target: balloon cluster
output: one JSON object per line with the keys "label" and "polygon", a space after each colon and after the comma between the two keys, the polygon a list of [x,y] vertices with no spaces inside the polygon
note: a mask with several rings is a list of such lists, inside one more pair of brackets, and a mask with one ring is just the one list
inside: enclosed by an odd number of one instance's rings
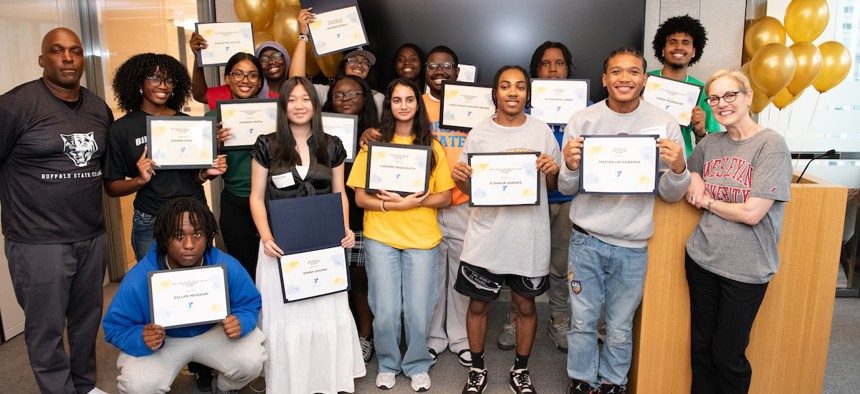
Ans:
{"label": "balloon cluster", "polygon": [[[744,55],[750,60],[742,66],[742,70],[750,79],[754,93],[751,109],[754,113],[759,113],[771,104],[782,110],[799,98],[806,88],[812,85],[819,93],[823,93],[838,85],[849,73],[851,66],[851,55],[844,45],[836,41],[827,41],[816,47],[812,42],[822,34],[831,18],[829,8],[826,0],[792,0],[786,9],[783,25],[778,19],[768,16],[755,19],[746,30],[744,41]],[[793,45],[786,47],[786,34],[792,39]]]}
{"label": "balloon cluster", "polygon": [[[299,0],[234,0],[234,9],[239,20],[243,22],[251,22],[254,30],[254,40],[257,44],[267,41],[275,41],[282,45],[290,54],[294,52],[298,41],[299,29],[297,17],[301,9]],[[339,65],[343,57],[343,53],[335,53],[323,56],[318,58],[314,56],[312,45],[307,45],[305,70],[308,75],[313,76],[321,72],[329,78],[335,78]]]}

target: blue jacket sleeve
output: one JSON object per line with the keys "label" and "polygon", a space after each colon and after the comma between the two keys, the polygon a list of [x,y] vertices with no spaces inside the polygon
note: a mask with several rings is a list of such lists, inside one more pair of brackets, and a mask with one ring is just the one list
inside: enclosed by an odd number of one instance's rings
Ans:
{"label": "blue jacket sleeve", "polygon": [[[144,326],[150,323],[150,317],[148,293],[145,282],[134,280],[127,275],[125,280],[121,284],[108,309],[103,320],[103,327],[106,341],[129,355],[137,357],[149,355],[155,352],[147,347],[142,336]],[[142,283],[144,288],[139,287]]]}

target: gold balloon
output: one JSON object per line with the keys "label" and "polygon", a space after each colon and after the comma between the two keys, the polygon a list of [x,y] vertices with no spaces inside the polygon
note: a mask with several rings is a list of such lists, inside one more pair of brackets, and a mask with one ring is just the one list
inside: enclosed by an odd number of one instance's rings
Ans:
{"label": "gold balloon", "polygon": [[275,10],[273,0],[234,0],[234,9],[239,20],[245,22],[251,22],[255,31],[266,30],[272,21]]}
{"label": "gold balloon", "polygon": [[314,53],[312,45],[308,44],[310,45],[306,45],[307,50],[306,51],[306,66],[305,70],[307,75],[310,77],[315,76],[321,72],[320,66],[317,63],[317,59]]}
{"label": "gold balloon", "polygon": [[812,84],[818,92],[823,93],[838,85],[848,74],[850,70],[852,61],[850,51],[842,44],[835,41],[827,41],[818,46],[823,60],[821,72]]}
{"label": "gold balloon", "polygon": [[787,86],[788,93],[794,96],[798,95],[815,80],[821,71],[823,61],[820,50],[813,44],[809,42],[798,42],[789,47],[795,57],[796,63],[796,70],[794,76]]}
{"label": "gold balloon", "polygon": [[795,101],[800,97],[802,93],[795,95],[791,93],[786,89],[784,89],[775,96],[773,98],[772,104],[781,110],[785,108],[791,104]]}
{"label": "gold balloon", "polygon": [[784,19],[785,23],[785,29],[791,39],[795,42],[811,42],[821,35],[828,23],[830,17],[828,3],[824,0],[792,0],[787,6]]}
{"label": "gold balloon", "polygon": [[291,56],[294,52],[298,39],[299,30],[298,28],[297,17],[301,9],[297,6],[287,6],[276,13],[274,17],[270,31],[277,42],[284,46]]}
{"label": "gold balloon", "polygon": [[773,97],[787,86],[795,74],[796,64],[793,54],[785,45],[774,43],[760,48],[753,57],[750,63],[750,74],[756,86],[768,97]]}
{"label": "gold balloon", "polygon": [[255,31],[253,36],[255,48],[260,44],[267,41],[275,41],[274,37],[270,31],[264,30],[259,31]]}
{"label": "gold balloon", "polygon": [[758,50],[766,45],[774,43],[785,44],[786,40],[786,34],[785,29],[778,19],[774,17],[766,16],[755,19],[747,29],[744,38],[744,48],[746,55],[750,58],[754,57]]}
{"label": "gold balloon", "polygon": [[773,98],[767,97],[763,92],[753,89],[753,98],[752,102],[750,106],[750,111],[755,114],[759,113],[765,109],[771,102]]}
{"label": "gold balloon", "polygon": [[298,0],[273,0],[276,12],[288,6],[300,6],[300,1]]}
{"label": "gold balloon", "polygon": [[316,62],[324,75],[329,78],[333,78],[337,75],[340,64],[344,56],[342,52],[338,52],[316,58]]}

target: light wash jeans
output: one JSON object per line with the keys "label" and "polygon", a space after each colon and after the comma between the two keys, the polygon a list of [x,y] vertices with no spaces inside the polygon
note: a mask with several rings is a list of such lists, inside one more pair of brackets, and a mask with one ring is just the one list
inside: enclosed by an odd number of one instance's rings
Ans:
{"label": "light wash jeans", "polygon": [[[431,364],[431,358],[427,348],[427,335],[438,293],[436,282],[438,265],[437,248],[427,249],[398,249],[365,237],[366,270],[369,284],[368,295],[369,304],[374,316],[373,325],[374,341],[380,372],[404,373],[408,378],[418,373],[427,373]],[[402,357],[399,346],[401,335],[401,311],[405,322],[406,352]]]}
{"label": "light wash jeans", "polygon": [[[641,302],[648,256],[647,247],[631,248],[610,245],[594,237],[574,230],[571,236],[569,251],[569,267],[574,274],[569,283],[571,307],[571,328],[568,334],[568,358],[567,371],[569,377],[589,382],[596,386],[602,383],[626,385],[632,350],[632,323],[635,312]],[[597,326],[602,305],[605,311],[606,321],[606,335],[602,351],[598,355]]]}
{"label": "light wash jeans", "polygon": [[141,261],[146,255],[154,243],[154,231],[155,215],[151,215],[138,210],[134,210],[131,234],[131,243],[134,253],[136,261]]}

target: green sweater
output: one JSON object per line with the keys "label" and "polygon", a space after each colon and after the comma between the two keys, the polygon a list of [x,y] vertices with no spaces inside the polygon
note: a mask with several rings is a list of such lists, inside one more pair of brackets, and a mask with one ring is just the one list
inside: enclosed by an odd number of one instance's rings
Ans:
{"label": "green sweater", "polygon": [[[698,106],[704,110],[706,116],[705,123],[705,130],[709,133],[717,132],[721,131],[721,127],[713,116],[710,106],[706,102],[706,95],[704,89],[703,89],[699,99],[699,103]],[[689,157],[693,150],[695,138],[694,126],[691,123],[690,125],[681,127],[683,139],[684,139],[686,153],[686,157]],[[683,82],[689,83],[704,87],[704,83],[687,74],[686,78]],[[662,69],[648,71],[648,74],[660,76],[662,77]]]}

